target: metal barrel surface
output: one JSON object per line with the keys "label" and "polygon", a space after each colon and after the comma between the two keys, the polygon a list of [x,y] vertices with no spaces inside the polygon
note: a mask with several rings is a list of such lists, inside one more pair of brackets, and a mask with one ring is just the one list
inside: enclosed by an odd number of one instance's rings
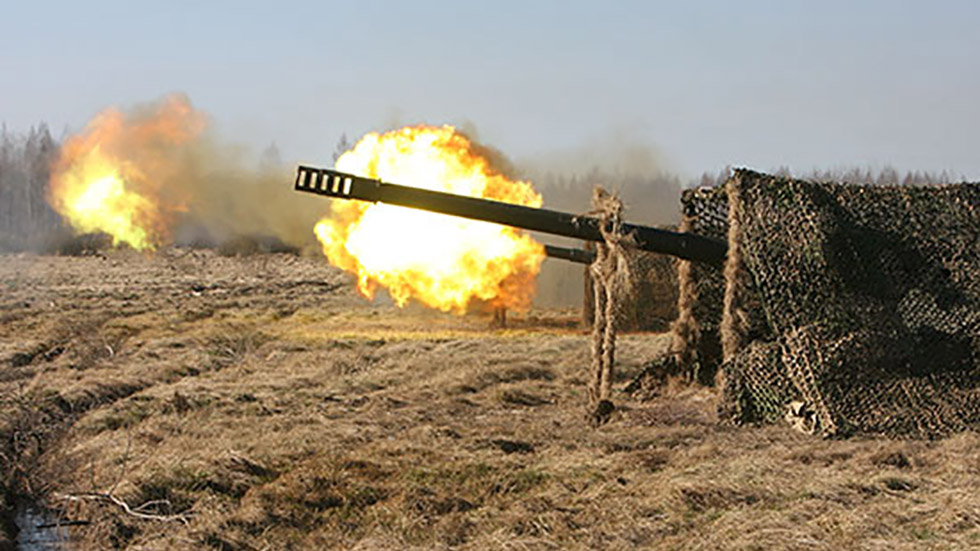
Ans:
{"label": "metal barrel surface", "polygon": [[[354,199],[391,204],[506,225],[524,229],[590,241],[603,241],[601,222],[598,218],[512,204],[393,184],[329,169],[299,166],[294,186],[296,190],[335,198]],[[727,243],[717,239],[645,226],[624,223],[621,227],[623,233],[632,235],[638,249],[670,255],[683,259],[722,265],[727,253]]]}
{"label": "metal barrel surface", "polygon": [[585,264],[591,264],[595,259],[595,253],[587,250],[549,245],[544,245],[546,257],[561,259],[576,263]]}

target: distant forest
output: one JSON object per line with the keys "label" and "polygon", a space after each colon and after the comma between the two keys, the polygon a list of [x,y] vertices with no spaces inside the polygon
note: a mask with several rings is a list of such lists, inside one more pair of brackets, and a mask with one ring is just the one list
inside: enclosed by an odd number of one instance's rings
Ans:
{"label": "distant forest", "polygon": [[[919,171],[911,171],[901,175],[895,168],[887,167],[877,170],[855,168],[828,170],[814,170],[804,173],[793,173],[788,167],[781,167],[772,173],[779,176],[792,177],[819,182],[843,182],[855,184],[887,186],[891,185],[912,186],[921,186],[947,184],[962,181],[962,179],[955,179],[945,170],[938,174]],[[703,187],[711,187],[723,184],[728,178],[731,170],[727,168],[718,174],[704,173],[695,185]]]}
{"label": "distant forest", "polygon": [[[58,156],[59,143],[52,137],[47,124],[41,123],[24,134],[11,132],[4,125],[0,130],[0,251],[40,250],[50,245],[57,236],[62,236],[67,232],[63,222],[47,203],[45,193],[51,169]],[[678,197],[683,187],[720,185],[727,179],[730,171],[726,169],[716,173],[706,173],[697,179],[684,183],[679,176],[668,173],[642,174],[594,171],[576,175],[554,174],[531,174],[535,187],[542,193],[549,208],[578,213],[588,212],[593,185],[597,184],[619,193],[627,207],[627,218],[634,222],[661,225],[679,222]],[[883,185],[931,185],[951,182],[952,178],[945,172],[938,174],[916,171],[900,175],[895,169],[886,167],[880,170],[858,169],[818,171],[797,175],[807,179]],[[775,173],[791,176],[789,169],[781,168]]]}
{"label": "distant forest", "polygon": [[45,124],[40,124],[25,135],[12,133],[4,126],[0,131],[0,251],[14,251],[45,247],[45,241],[61,230],[61,219],[45,200],[45,192],[51,168],[57,158],[59,147]]}

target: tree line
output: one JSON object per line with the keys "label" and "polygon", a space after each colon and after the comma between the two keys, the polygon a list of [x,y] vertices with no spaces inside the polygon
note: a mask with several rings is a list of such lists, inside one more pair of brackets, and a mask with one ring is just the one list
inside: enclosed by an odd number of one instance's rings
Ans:
{"label": "tree line", "polygon": [[[5,126],[0,127],[0,251],[36,250],[49,246],[56,237],[63,237],[66,232],[65,224],[47,202],[45,195],[50,175],[59,153],[59,142],[53,138],[47,125],[42,122],[25,133],[10,132]],[[685,182],[678,176],[665,171],[652,174],[593,170],[583,174],[549,173],[530,175],[536,188],[542,193],[549,208],[578,213],[589,212],[593,187],[597,184],[619,193],[627,207],[627,219],[634,222],[657,225],[673,224],[679,221],[679,194],[684,187],[723,185],[731,171],[727,168],[717,173],[705,173],[699,178]],[[893,168],[887,167],[878,170],[865,169],[817,170],[798,175],[806,179],[884,185],[930,185],[948,183],[953,180],[947,172],[935,173],[917,171],[901,174]],[[779,168],[776,175],[793,176],[789,168]]]}
{"label": "tree line", "polygon": [[[954,178],[948,171],[944,170],[939,173],[924,171],[909,171],[903,174],[891,166],[886,166],[880,169],[875,170],[865,168],[814,169],[808,172],[794,173],[789,167],[780,167],[772,174],[789,178],[798,178],[818,182],[841,182],[851,184],[887,186],[925,186],[947,184],[963,181],[963,178]],[[727,167],[718,173],[703,173],[696,185],[702,187],[712,187],[725,184],[731,173],[731,168]]]}
{"label": "tree line", "polygon": [[16,251],[41,248],[63,227],[60,218],[47,202],[45,194],[52,166],[58,157],[59,143],[52,137],[47,125],[42,123],[23,134],[12,133],[4,126],[0,128],[0,251]]}

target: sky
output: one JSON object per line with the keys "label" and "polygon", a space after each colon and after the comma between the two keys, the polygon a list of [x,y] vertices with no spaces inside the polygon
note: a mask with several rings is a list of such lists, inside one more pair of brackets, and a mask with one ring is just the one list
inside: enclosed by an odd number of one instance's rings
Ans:
{"label": "sky", "polygon": [[275,142],[284,159],[329,164],[342,132],[354,140],[365,132],[418,123],[459,125],[476,130],[480,139],[520,162],[621,146],[650,148],[662,168],[690,177],[732,165],[767,170],[788,167],[799,174],[814,169],[893,166],[901,170],[948,171],[957,177],[980,181],[980,31],[980,1],[777,1],[601,2],[496,0],[492,2],[411,1],[207,2],[164,1],[6,2],[0,17],[0,120],[17,132],[45,120],[56,134],[78,130],[102,108],[151,101],[171,92],[185,92],[221,134],[260,150]]}

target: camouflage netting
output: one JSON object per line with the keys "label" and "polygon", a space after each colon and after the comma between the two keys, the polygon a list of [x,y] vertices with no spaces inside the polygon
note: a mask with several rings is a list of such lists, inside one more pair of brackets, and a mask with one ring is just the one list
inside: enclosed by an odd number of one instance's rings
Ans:
{"label": "camouflage netting", "polygon": [[[646,252],[638,249],[626,249],[624,254],[629,265],[628,272],[631,280],[629,300],[624,302],[617,311],[617,327],[624,331],[663,331],[669,328],[671,323],[677,316],[678,288],[676,260],[670,256]],[[594,289],[591,274],[591,268],[587,267],[584,314],[586,325],[591,326],[594,320]]]}
{"label": "camouflage netting", "polygon": [[606,422],[614,408],[610,399],[613,376],[616,338],[623,305],[627,303],[633,291],[634,276],[630,273],[631,265],[629,251],[635,249],[635,241],[631,235],[624,235],[621,229],[623,208],[621,200],[614,194],[609,194],[597,185],[593,192],[593,213],[602,221],[601,228],[603,240],[595,245],[596,258],[590,266],[594,309],[592,329],[591,365],[593,376],[589,388],[589,401],[594,410],[590,415],[592,424],[597,426]]}
{"label": "camouflage netting", "polygon": [[[680,259],[677,263],[678,290],[677,317],[672,326],[677,364],[685,367],[690,378],[706,384],[712,383],[722,358],[720,334],[725,288],[723,273],[714,266]],[[727,195],[723,188],[699,188],[686,190],[682,196],[683,218],[680,231],[726,240],[728,232],[728,206]]]}
{"label": "camouflage netting", "polygon": [[[875,187],[812,183],[739,170],[727,184],[729,254],[724,274],[724,300],[719,297],[720,272],[698,274],[701,268],[693,265],[683,274],[679,336],[700,333],[699,355],[708,332],[716,331],[724,345],[724,411],[736,422],[771,422],[782,418],[826,435],[866,433],[931,438],[979,425],[980,411],[980,184],[966,184],[926,187]],[[716,215],[725,197],[717,190],[690,192],[684,200],[690,230],[706,234],[725,223]],[[694,304],[685,306],[685,285],[693,286]],[[693,331],[683,326],[685,315],[696,319]],[[719,303],[724,303],[723,320],[717,318]]]}
{"label": "camouflage netting", "polygon": [[[637,248],[627,247],[618,252],[627,264],[625,272],[629,279],[629,297],[618,305],[616,312],[617,317],[616,322],[617,329],[623,331],[654,331],[661,332],[669,329],[677,317],[678,295],[678,261],[672,256],[648,252]],[[584,268],[584,295],[583,316],[585,325],[591,327],[595,316],[593,271],[591,265]],[[585,249],[596,252],[596,243],[586,242]],[[676,227],[666,228],[676,231]]]}

